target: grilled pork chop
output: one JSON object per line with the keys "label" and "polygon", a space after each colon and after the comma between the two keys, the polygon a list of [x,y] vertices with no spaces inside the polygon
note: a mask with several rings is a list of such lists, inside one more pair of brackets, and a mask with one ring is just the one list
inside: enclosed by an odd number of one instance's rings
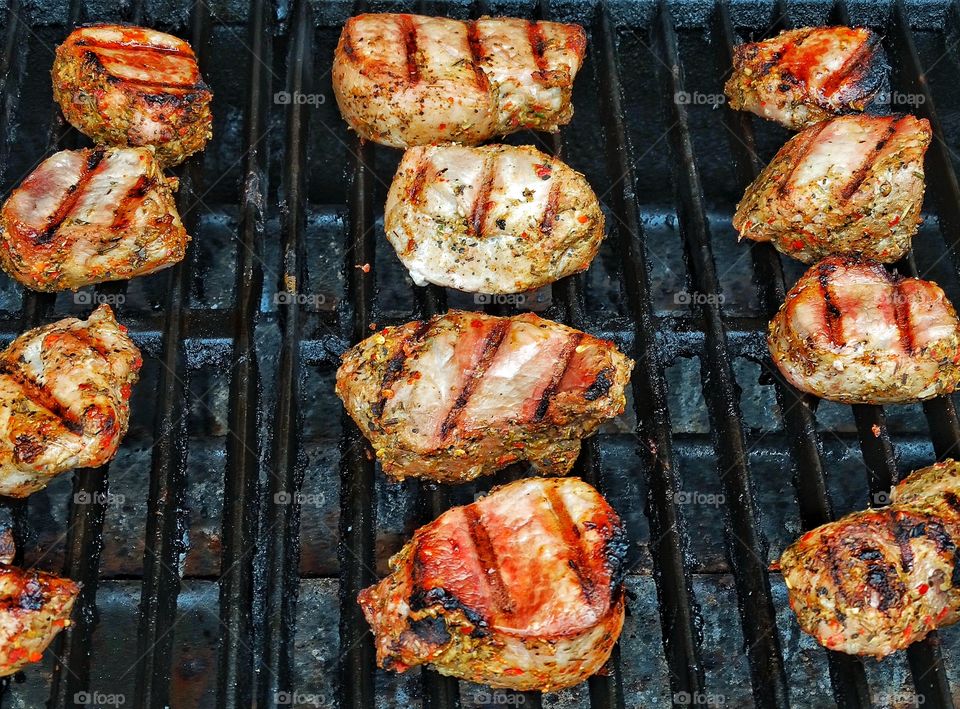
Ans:
{"label": "grilled pork chop", "polygon": [[797,130],[839,114],[863,111],[885,86],[889,67],[878,35],[869,29],[844,27],[808,27],[783,32],[774,38],[738,46],[734,49],[733,71],[724,88],[732,108],[751,112]]}
{"label": "grilled pork chop", "polygon": [[830,255],[850,254],[887,263],[896,262],[910,250],[911,240],[919,226],[924,190],[924,155],[932,137],[928,121],[910,116],[881,116],[850,115],[815,124],[793,137],[779,152],[747,190],[732,221],[740,236],[757,241],[771,241],[779,251],[809,264]]}
{"label": "grilled pork chop", "polygon": [[104,464],[114,456],[128,426],[130,393],[142,362],[139,351],[114,318],[110,306],[102,305],[85,321],[70,317],[19,335],[0,355],[0,494],[24,497],[46,486],[52,477],[77,467],[94,467]]}
{"label": "grilled pork chop", "polygon": [[39,661],[44,651],[58,633],[70,623],[69,617],[80,588],[73,581],[40,571],[20,569],[2,564],[0,568],[0,676],[8,676],[16,673],[29,663]]}
{"label": "grilled pork chop", "polygon": [[447,145],[411,148],[405,153],[388,194],[384,217],[387,237],[418,286],[431,283],[470,292],[504,294],[531,290],[587,268],[598,250],[604,231],[604,218],[597,199],[584,177],[561,162],[533,148],[496,145],[477,147]]}
{"label": "grilled pork chop", "polygon": [[211,92],[201,77],[194,52],[188,43],[171,35],[140,27],[109,25],[93,25],[74,30],[57,49],[52,71],[54,96],[69,123],[98,143],[128,146],[154,145],[162,165],[175,165],[202,148],[211,135]]}
{"label": "grilled pork chop", "polygon": [[452,310],[445,315],[382,330],[348,351],[337,374],[336,390],[354,420],[373,445],[385,473],[399,479],[412,476],[447,482],[467,481],[524,460],[547,474],[567,474],[578,456],[582,438],[593,434],[603,421],[621,414],[625,405],[624,391],[633,363],[611,343],[529,313],[507,318]]}
{"label": "grilled pork chop", "polygon": [[476,143],[526,128],[553,132],[570,121],[573,113],[571,98],[573,81],[584,59],[586,36],[581,26],[510,18],[484,18],[468,22],[451,19],[404,14],[365,14],[350,18],[343,28],[333,63],[333,87],[342,116],[360,136],[396,148],[440,142]]}
{"label": "grilled pork chop", "polygon": [[826,399],[848,403],[888,404],[923,400],[955,391],[960,377],[960,323],[952,305],[937,284],[915,278],[902,278],[892,275],[877,262],[862,262],[843,257],[832,257],[813,266],[797,281],[770,325],[768,343],[773,359],[786,378],[800,389]]}
{"label": "grilled pork chop", "polygon": [[596,672],[604,665],[621,631],[624,618],[623,570],[627,540],[618,516],[595,489],[577,478],[531,478],[494,489],[489,495],[469,505],[451,509],[415,533],[411,541],[390,560],[391,575],[359,594],[359,602],[374,632],[379,665],[399,672],[426,663],[441,673],[497,687],[550,691],[577,684]]}
{"label": "grilled pork chop", "polygon": [[59,152],[44,161],[11,195],[0,211],[0,265],[14,278],[32,290],[56,291],[152,273],[182,260],[189,239],[177,211],[171,189],[177,180],[165,178],[151,148],[98,148]]}
{"label": "grilled pork chop", "polygon": [[808,532],[783,552],[780,565],[800,627],[830,649],[880,658],[924,638],[931,630],[957,622],[960,603],[960,580],[957,551],[960,540],[960,462],[948,460],[914,472],[894,488],[889,507],[858,512]]}

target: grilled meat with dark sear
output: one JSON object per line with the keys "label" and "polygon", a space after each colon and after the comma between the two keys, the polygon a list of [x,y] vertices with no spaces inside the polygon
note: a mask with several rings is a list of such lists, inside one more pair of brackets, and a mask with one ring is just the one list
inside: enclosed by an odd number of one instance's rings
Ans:
{"label": "grilled meat with dark sear", "polygon": [[840,114],[863,111],[886,85],[888,66],[878,35],[867,28],[833,27],[808,27],[783,32],[772,39],[737,46],[734,51],[733,71],[724,88],[732,108],[751,112],[797,130]]}
{"label": "grilled meat with dark sear", "polygon": [[498,135],[525,129],[555,131],[572,120],[572,84],[585,56],[586,36],[582,26],[511,18],[483,18],[467,22],[446,18],[384,13],[359,15],[346,21],[333,62],[333,87],[342,116],[360,136],[395,148],[443,142],[478,143]]}
{"label": "grilled meat with dark sear", "polygon": [[385,212],[386,235],[417,285],[435,284],[470,292],[505,294],[535,289],[587,268],[597,252],[604,234],[604,218],[596,197],[584,177],[560,161],[533,148],[498,145],[479,147],[445,145],[411,148],[405,153],[388,194]]}
{"label": "grilled meat with dark sear", "polygon": [[86,285],[149,274],[182,260],[189,239],[176,208],[172,192],[176,179],[164,177],[151,148],[99,148],[58,152],[44,161],[15,189],[0,211],[0,266],[23,285],[40,292],[76,289]]}
{"label": "grilled meat with dark sear", "polygon": [[947,460],[914,472],[893,489],[890,506],[858,512],[808,532],[783,552],[780,565],[800,627],[830,649],[881,658],[924,638],[932,630],[957,622],[960,599],[960,561],[956,547],[960,540],[960,462]]}
{"label": "grilled meat with dark sear", "polygon": [[337,374],[336,391],[364,435],[371,441],[385,473],[398,479],[411,476],[449,482],[465,481],[494,472],[514,462],[527,461],[544,474],[566,474],[576,460],[582,439],[594,433],[603,421],[621,414],[625,405],[624,391],[633,363],[608,342],[529,313],[513,317],[495,317],[479,313],[452,311],[444,315],[382,330],[348,351]]}
{"label": "grilled meat with dark sear", "polygon": [[46,486],[54,476],[78,467],[94,467],[104,464],[114,456],[128,426],[130,393],[142,362],[139,351],[114,318],[110,307],[102,304],[86,321],[70,318],[28,331],[17,338],[0,355],[0,494],[24,497]]}
{"label": "grilled meat with dark sear", "polygon": [[201,77],[194,52],[188,43],[174,36],[146,28],[114,25],[93,25],[74,30],[57,49],[52,71],[54,96],[68,122],[97,142],[123,146],[154,146],[162,165],[176,165],[203,147],[211,135],[211,92]]}
{"label": "grilled meat with dark sear", "polygon": [[919,227],[924,190],[924,155],[932,137],[928,121],[910,116],[875,116],[858,115],[840,117],[811,126],[790,139],[747,190],[732,220],[741,237],[759,241],[770,241],[781,252],[808,263],[833,255],[854,255],[887,263],[898,261],[910,250],[911,240]]}
{"label": "grilled meat with dark sear", "polygon": [[399,672],[426,663],[441,673],[497,687],[551,691],[575,685],[598,671],[604,665],[621,631],[624,615],[622,580],[626,538],[618,516],[596,490],[577,478],[531,478],[500,487],[475,503],[451,509],[415,533],[413,539],[390,560],[391,575],[359,594],[359,601],[374,632],[379,665]]}
{"label": "grilled meat with dark sear", "polygon": [[814,265],[797,281],[770,325],[768,343],[774,361],[786,378],[798,388],[826,399],[847,403],[891,404],[923,400],[954,392],[960,379],[960,325],[953,307],[941,289],[933,282],[893,275],[877,262],[863,262],[836,256]]}
{"label": "grilled meat with dark sear", "polygon": [[0,676],[9,676],[21,670],[26,665],[40,660],[44,651],[58,633],[70,623],[69,618],[79,590],[78,585],[71,580],[40,571],[20,569],[0,563]]}

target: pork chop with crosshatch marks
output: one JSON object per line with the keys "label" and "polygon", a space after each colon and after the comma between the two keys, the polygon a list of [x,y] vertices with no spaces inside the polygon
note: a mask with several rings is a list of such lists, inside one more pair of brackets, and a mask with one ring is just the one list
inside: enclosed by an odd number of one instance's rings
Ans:
{"label": "pork chop with crosshatch marks", "polygon": [[118,25],[91,25],[74,30],[57,49],[52,71],[54,96],[68,122],[97,142],[125,146],[155,146],[159,161],[166,166],[178,164],[203,147],[211,136],[211,92],[201,76],[195,54],[188,43],[174,36],[146,28]]}
{"label": "pork chop with crosshatch marks", "polygon": [[837,26],[833,27],[808,27],[785,31],[770,39],[739,45],[734,49],[733,72],[724,87],[732,108],[749,111],[797,130],[840,114],[862,112],[886,86],[889,68],[879,35],[869,29]]}
{"label": "pork chop with crosshatch marks", "polygon": [[172,192],[177,179],[164,177],[151,148],[99,148],[58,152],[44,161],[13,192],[0,211],[0,266],[26,287],[40,291],[76,289],[86,285],[150,274],[183,259],[189,238],[179,216]]}
{"label": "pork chop with crosshatch marks", "polygon": [[364,435],[371,441],[385,473],[399,479],[410,476],[446,482],[467,481],[524,460],[546,474],[567,474],[578,456],[582,438],[594,434],[602,422],[624,412],[625,390],[633,363],[611,343],[529,313],[507,318],[452,310],[445,315],[384,329],[348,350],[337,373],[336,391]]}
{"label": "pork chop with crosshatch marks", "polygon": [[33,569],[26,570],[0,563],[0,676],[9,676],[23,669],[27,664],[40,661],[44,651],[59,632],[70,624],[70,615],[79,591],[79,586],[71,580]]}
{"label": "pork chop with crosshatch marks", "polygon": [[911,473],[892,490],[890,506],[854,513],[808,532],[785,550],[779,563],[800,628],[832,650],[881,658],[924,638],[933,630],[955,623],[960,617],[960,568],[957,555],[960,542],[960,463],[949,459]]}
{"label": "pork chop with crosshatch marks", "polygon": [[924,400],[953,392],[960,381],[960,322],[952,305],[936,283],[891,274],[879,263],[834,256],[813,266],[797,281],[770,325],[768,343],[774,362],[789,381],[802,390],[830,400],[846,403],[892,404]]}
{"label": "pork chop with crosshatch marks", "polygon": [[833,255],[852,255],[888,263],[896,262],[910,251],[911,242],[920,225],[924,190],[924,156],[931,139],[930,122],[910,116],[876,116],[856,115],[836,118],[807,128],[789,140],[746,191],[732,221],[742,238],[770,242],[781,252],[808,263]]}
{"label": "pork chop with crosshatch marks", "polygon": [[101,305],[85,320],[69,318],[25,332],[0,354],[0,494],[22,498],[45,487],[55,475],[80,467],[94,467],[104,464],[114,456],[128,426],[130,412],[129,399],[142,362],[140,352],[115,319],[109,306]]}
{"label": "pork chop with crosshatch marks", "polygon": [[510,18],[482,18],[470,21],[405,14],[361,14],[347,20],[336,49],[332,71],[334,92],[343,118],[363,138],[398,148],[442,142],[478,143],[500,135],[527,129],[555,132],[573,118],[572,86],[585,54],[586,34],[579,25]]}
{"label": "pork chop with crosshatch marks", "polygon": [[435,284],[474,293],[513,294],[545,286],[561,278],[586,269],[598,251],[604,232],[604,217],[596,197],[585,178],[562,162],[528,146],[493,145],[478,147],[443,145],[407,149],[389,190],[385,210],[386,236],[417,285]]}
{"label": "pork chop with crosshatch marks", "polygon": [[551,691],[574,685],[596,673],[606,662],[623,626],[624,614],[623,572],[628,539],[616,513],[596,490],[578,478],[531,478],[500,487],[472,504],[451,509],[416,532],[411,540],[390,561],[391,575],[359,593],[359,603],[374,632],[379,665],[401,672],[423,663],[444,674],[497,687]]}

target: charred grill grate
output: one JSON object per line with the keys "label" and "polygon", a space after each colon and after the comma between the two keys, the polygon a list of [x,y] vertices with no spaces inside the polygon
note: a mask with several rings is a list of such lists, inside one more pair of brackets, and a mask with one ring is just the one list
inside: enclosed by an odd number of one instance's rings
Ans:
{"label": "charred grill grate", "polygon": [[881,665],[827,652],[799,633],[786,608],[782,582],[766,565],[802,530],[873,502],[904,472],[957,451],[960,425],[952,398],[912,407],[839,407],[798,394],[771,368],[763,340],[766,323],[801,270],[765,245],[735,246],[729,220],[737,197],[787,135],[782,130],[715,104],[734,43],[793,25],[851,21],[882,29],[894,69],[890,94],[913,98],[904,107],[930,119],[937,137],[928,153],[928,217],[915,254],[896,268],[933,277],[960,303],[960,198],[955,141],[959,133],[960,12],[953,3],[819,2],[799,4],[680,1],[669,3],[375,3],[370,9],[470,17],[488,13],[577,21],[590,32],[588,59],[575,90],[576,118],[559,136],[525,134],[510,138],[560,155],[589,178],[605,206],[610,234],[590,272],[548,288],[544,315],[616,340],[636,359],[630,412],[585,445],[575,472],[603,489],[627,521],[633,546],[630,618],[607,675],[557,695],[495,693],[425,671],[401,676],[375,671],[372,641],[355,599],[415,526],[522,471],[461,487],[385,483],[361,434],[331,394],[339,353],[377,327],[462,307],[512,313],[517,303],[485,303],[437,288],[411,288],[382,236],[382,203],[399,153],[356,141],[339,118],[330,90],[329,67],[341,23],[361,7],[350,2],[135,2],[119,11],[108,3],[10,3],[5,14],[0,72],[0,177],[6,194],[45,152],[83,143],[59,118],[49,90],[50,51],[77,23],[102,20],[139,22],[190,38],[214,92],[215,140],[180,171],[179,205],[194,239],[184,263],[148,278],[57,297],[28,293],[0,280],[0,329],[6,341],[30,326],[89,310],[94,299],[113,303],[145,354],[144,378],[134,394],[132,427],[117,459],[104,469],[78,471],[24,502],[6,501],[4,510],[18,540],[18,563],[56,569],[85,584],[72,625],[44,661],[6,684],[2,704],[16,707],[93,705],[423,707],[645,707],[688,704],[777,707],[953,706],[960,635],[951,628]]}

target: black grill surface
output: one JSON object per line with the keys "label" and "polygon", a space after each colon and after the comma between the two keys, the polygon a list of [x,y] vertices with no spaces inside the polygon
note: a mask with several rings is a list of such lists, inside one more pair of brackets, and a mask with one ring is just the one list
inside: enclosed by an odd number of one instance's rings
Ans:
{"label": "black grill surface", "polygon": [[[733,44],[793,26],[847,21],[880,29],[893,66],[889,107],[929,117],[937,135],[929,152],[926,218],[912,256],[897,268],[935,280],[960,304],[960,45],[960,9],[952,2],[720,2],[388,3],[153,0],[129,4],[11,0],[3,17],[0,63],[0,187],[5,195],[49,152],[88,143],[64,123],[52,99],[49,74],[55,47],[77,23],[134,21],[190,39],[214,94],[214,140],[180,171],[179,207],[194,237],[184,263],[153,276],[55,296],[31,294],[0,276],[0,335],[5,343],[27,328],[111,302],[146,356],[128,436],[108,467],[63,476],[25,502],[5,501],[0,519],[12,526],[19,545],[18,563],[58,571],[84,583],[73,626],[60,635],[42,662],[5,682],[2,705],[30,709],[41,706],[442,708],[508,706],[606,709],[674,706],[789,707],[950,707],[960,700],[960,632],[948,628],[880,663],[827,652],[798,630],[781,578],[767,566],[803,530],[869,504],[883,504],[885,491],[906,472],[958,452],[960,428],[953,398],[902,407],[841,406],[799,395],[773,369],[764,342],[766,324],[803,268],[764,245],[738,245],[729,219],[744,188],[789,135],[770,123],[728,110],[721,99]],[[586,443],[575,472],[600,487],[627,522],[630,534],[629,617],[607,673],[571,690],[546,695],[498,691],[416,670],[401,675],[375,670],[371,635],[353,598],[386,571],[386,562],[417,526],[495,485],[524,475],[522,468],[465,486],[387,483],[332,390],[340,353],[376,328],[457,307],[507,314],[517,308],[438,288],[415,289],[382,235],[382,206],[400,152],[359,142],[340,119],[329,82],[333,51],[343,20],[360,10],[417,12],[465,18],[494,13],[579,22],[589,30],[588,58],[574,89],[575,117],[559,136],[525,133],[507,138],[555,153],[587,176],[604,205],[610,233],[589,272],[542,290],[534,306],[544,315],[612,339],[637,360],[627,413]]]}

